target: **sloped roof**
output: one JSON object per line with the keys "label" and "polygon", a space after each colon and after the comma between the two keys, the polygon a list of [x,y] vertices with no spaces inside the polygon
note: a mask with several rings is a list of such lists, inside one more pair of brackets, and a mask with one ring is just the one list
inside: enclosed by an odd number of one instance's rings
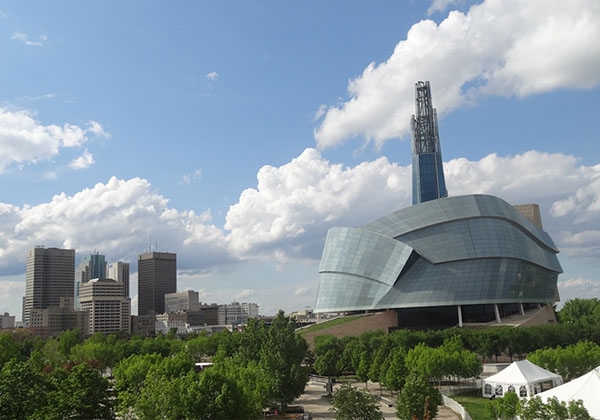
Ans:
{"label": "sloped roof", "polygon": [[527,360],[523,360],[514,362],[510,365],[498,373],[487,378],[485,382],[520,385],[542,382],[548,380],[560,380],[562,383],[562,378],[561,376],[540,367]]}
{"label": "sloped roof", "polygon": [[585,407],[588,411],[591,417],[595,419],[600,419],[600,366],[586,374],[569,382],[539,394],[537,395],[544,401],[555,396],[559,401],[582,400]]}

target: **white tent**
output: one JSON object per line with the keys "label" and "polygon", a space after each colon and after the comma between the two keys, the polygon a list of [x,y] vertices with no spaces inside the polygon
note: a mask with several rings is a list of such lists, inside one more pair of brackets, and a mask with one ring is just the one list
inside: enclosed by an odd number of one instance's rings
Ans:
{"label": "white tent", "polygon": [[585,407],[588,411],[591,417],[595,419],[600,419],[600,367],[598,367],[582,376],[555,388],[541,393],[538,396],[545,402],[552,397],[556,397],[559,401],[582,400]]}
{"label": "white tent", "polygon": [[483,380],[483,397],[502,397],[509,391],[515,392],[520,397],[530,397],[541,392],[557,386],[563,383],[562,377],[538,366],[526,360],[514,362],[498,373]]}

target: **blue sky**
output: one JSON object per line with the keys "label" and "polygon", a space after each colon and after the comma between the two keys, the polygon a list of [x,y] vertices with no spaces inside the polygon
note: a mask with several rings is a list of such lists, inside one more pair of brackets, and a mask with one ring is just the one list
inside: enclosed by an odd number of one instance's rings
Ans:
{"label": "blue sky", "polygon": [[440,120],[440,134],[449,195],[489,193],[515,204],[540,203],[544,226],[558,245],[564,272],[559,279],[561,298],[600,296],[600,152],[597,127],[600,116],[600,3],[594,0],[561,2],[504,0],[486,1],[351,1],[80,1],[0,1],[0,299],[0,311],[21,315],[26,250],[38,245],[76,248],[78,258],[97,250],[111,260],[131,261],[134,313],[137,301],[137,255],[153,247],[178,254],[178,288],[200,290],[203,302],[253,301],[259,304],[263,315],[313,306],[318,284],[318,263],[328,227],[359,226],[411,203],[409,120],[414,108],[414,82],[429,79]]}

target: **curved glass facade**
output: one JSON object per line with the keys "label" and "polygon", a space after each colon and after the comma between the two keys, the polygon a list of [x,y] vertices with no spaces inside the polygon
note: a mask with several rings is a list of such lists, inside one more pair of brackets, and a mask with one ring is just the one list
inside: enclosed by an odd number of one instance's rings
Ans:
{"label": "curved glass facade", "polygon": [[558,251],[548,234],[533,224],[505,201],[493,196],[483,195],[470,195],[429,201],[394,212],[360,228],[332,228],[328,233],[319,270],[320,281],[315,312],[332,312],[439,306],[512,303],[541,303],[554,301],[558,275],[562,270],[556,255]]}

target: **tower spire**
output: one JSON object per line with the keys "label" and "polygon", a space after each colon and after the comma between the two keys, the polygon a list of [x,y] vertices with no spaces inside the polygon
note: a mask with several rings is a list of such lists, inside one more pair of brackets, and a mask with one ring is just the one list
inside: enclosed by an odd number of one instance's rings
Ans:
{"label": "tower spire", "polygon": [[411,123],[412,149],[413,158],[412,162],[413,178],[413,205],[447,196],[439,138],[437,118],[437,113],[432,104],[430,85],[428,81],[420,81],[415,84],[415,115],[412,116]]}

